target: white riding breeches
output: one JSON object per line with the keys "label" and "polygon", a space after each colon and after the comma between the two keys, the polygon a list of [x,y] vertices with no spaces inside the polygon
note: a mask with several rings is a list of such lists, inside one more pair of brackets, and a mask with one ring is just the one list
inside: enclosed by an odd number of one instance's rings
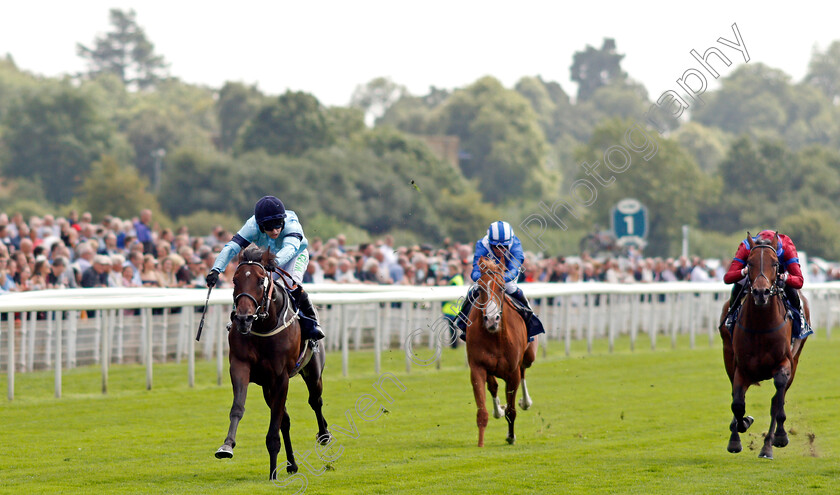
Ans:
{"label": "white riding breeches", "polygon": [[295,283],[301,286],[303,275],[308,267],[309,259],[309,254],[307,250],[303,250],[299,255],[280,267],[282,269],[291,275],[292,279],[290,282],[287,277],[283,276],[289,284]]}

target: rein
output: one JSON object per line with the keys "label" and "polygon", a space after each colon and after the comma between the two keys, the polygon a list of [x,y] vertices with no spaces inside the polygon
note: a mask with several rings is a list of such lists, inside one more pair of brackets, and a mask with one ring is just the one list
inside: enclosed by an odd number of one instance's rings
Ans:
{"label": "rein", "polygon": [[237,270],[244,265],[253,265],[261,267],[266,274],[263,278],[263,294],[262,301],[257,301],[256,298],[246,292],[243,292],[234,297],[234,303],[235,305],[240,297],[246,297],[252,300],[257,307],[255,311],[255,320],[268,319],[268,309],[273,293],[273,283],[271,283],[271,277],[268,276],[269,271],[260,263],[253,261],[244,261],[238,265]]}
{"label": "rein", "polygon": [[[265,268],[261,263],[254,261],[243,261],[238,265],[237,270],[244,265],[256,265],[263,269],[265,275],[262,282],[263,290],[263,296],[261,302],[247,292],[243,292],[234,297],[234,304],[243,296],[252,300],[257,307],[254,318],[255,321],[263,320],[267,320],[269,316],[268,312],[269,306],[273,298],[274,284],[270,275],[272,272]],[[261,337],[269,337],[279,333],[291,325],[299,317],[299,310],[289,316],[290,304],[286,304],[284,310],[282,319],[278,317],[277,325],[271,331],[262,333],[251,330],[249,334]],[[290,275],[284,270],[280,268],[275,268],[275,272],[282,274],[292,280]],[[291,286],[286,282],[285,278],[281,277],[286,287],[291,291],[296,285]]]}

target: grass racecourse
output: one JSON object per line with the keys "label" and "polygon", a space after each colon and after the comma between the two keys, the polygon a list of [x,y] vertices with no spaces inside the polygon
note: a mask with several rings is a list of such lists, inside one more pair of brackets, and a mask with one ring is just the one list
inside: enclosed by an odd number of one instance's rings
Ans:
{"label": "grass racecourse", "polygon": [[[195,389],[187,388],[186,364],[156,365],[153,390],[145,391],[145,370],[139,366],[113,366],[108,396],[100,394],[99,368],[73,369],[64,374],[64,398],[53,399],[52,371],[16,375],[16,399],[0,405],[4,452],[0,459],[0,493],[47,493],[272,493],[345,494],[368,493],[466,494],[479,493],[591,493],[684,494],[840,493],[840,341],[827,341],[822,331],[808,341],[786,405],[791,444],[775,451],[775,460],[757,459],[763,432],[769,426],[771,383],[749,389],[746,409],[757,421],[743,438],[744,452],[734,455],[726,452],[731,397],[718,342],[689,349],[687,340],[679,340],[675,351],[662,340],[659,349],[629,351],[629,341],[617,341],[616,352],[608,354],[605,341],[597,342],[592,356],[585,353],[585,342],[574,342],[571,357],[565,357],[561,343],[552,342],[546,358],[540,356],[527,377],[534,404],[530,411],[520,411],[516,422],[517,444],[505,444],[506,422],[491,418],[484,449],[478,449],[474,402],[462,349],[445,352],[441,369],[415,367],[406,375],[403,354],[396,349],[383,355],[383,372],[391,371],[406,388],[405,392],[387,380],[382,386],[394,401],[388,404],[374,388],[373,355],[368,352],[351,353],[351,378],[341,377],[340,354],[329,354],[325,374],[325,414],[337,442],[321,456],[335,460],[324,463],[315,451],[315,424],[302,380],[295,378],[289,391],[292,438],[301,472],[293,479],[282,473],[276,485],[270,482],[264,441],[269,413],[257,386],[251,386],[233,460],[216,460],[213,455],[225,437],[232,396],[228,378],[221,387],[215,384],[215,363],[199,361]],[[361,420],[355,406],[371,398],[376,397],[388,411],[372,421]]]}

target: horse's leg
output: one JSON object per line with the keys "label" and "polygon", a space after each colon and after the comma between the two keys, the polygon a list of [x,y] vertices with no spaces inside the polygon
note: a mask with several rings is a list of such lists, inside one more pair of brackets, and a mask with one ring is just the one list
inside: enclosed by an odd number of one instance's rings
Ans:
{"label": "horse's leg", "polygon": [[230,374],[234,398],[229,416],[230,420],[229,430],[223,445],[215,452],[215,457],[220,459],[233,457],[233,449],[236,444],[235,439],[238,425],[244,413],[244,409],[250,377],[250,368],[248,363],[231,358],[230,365]]}
{"label": "horse's leg", "polygon": [[280,414],[275,407],[276,384],[269,386],[267,383],[263,388],[264,399],[270,410],[270,419],[268,432],[266,438],[266,445],[270,459],[270,480],[277,479],[276,466],[276,458],[280,448],[279,425]]}
{"label": "horse's leg", "polygon": [[523,393],[519,403],[520,407],[524,410],[528,410],[531,406],[533,402],[529,394],[526,383],[524,375],[525,375],[525,367],[521,368],[520,369],[521,385]]}
{"label": "horse's leg", "polygon": [[471,378],[477,409],[477,424],[479,432],[478,447],[484,447],[484,435],[485,429],[488,423],[488,414],[486,407],[485,383],[487,380],[487,374],[485,369],[478,365],[471,363]]}
{"label": "horse's leg", "polygon": [[324,356],[323,346],[319,345],[316,352],[311,358],[309,362],[303,369],[301,374],[307,386],[309,393],[309,397],[308,401],[310,406],[315,413],[318,427],[318,431],[316,439],[321,445],[326,445],[331,440],[331,435],[327,428],[327,423],[322,413],[322,404],[323,406],[322,393],[323,387],[321,374],[324,366]]}
{"label": "horse's leg", "polygon": [[791,373],[790,362],[786,359],[780,368],[774,375],[774,385],[776,390],[771,403],[771,421],[770,428],[765,438],[764,445],[758,457],[773,459],[773,446],[781,448],[786,446],[789,442],[787,434],[784,428],[784,423],[786,419],[786,415],[784,410],[785,394]]}
{"label": "horse's leg", "polygon": [[[798,364],[798,360],[804,346],[807,336],[805,339],[797,340],[792,352],[791,371],[791,375],[788,381],[787,388],[789,389],[794,379]],[[810,323],[810,310],[807,298],[800,291],[799,296],[801,300],[806,317],[806,320]]]}
{"label": "horse's leg", "polygon": [[495,419],[501,418],[504,414],[504,408],[501,407],[499,399],[497,395],[498,389],[498,384],[495,377],[492,375],[487,375],[487,387],[490,393],[493,400],[494,410],[493,415]]}
{"label": "horse's leg", "polygon": [[514,424],[516,416],[516,408],[515,399],[517,390],[518,390],[520,379],[519,373],[514,372],[505,380],[506,384],[506,393],[507,405],[505,409],[505,417],[508,423],[509,429],[508,435],[506,439],[508,443],[512,445],[515,441]]}
{"label": "horse's leg", "polygon": [[265,398],[271,409],[270,423],[266,439],[266,445],[270,459],[270,479],[276,479],[277,458],[280,448],[280,431],[282,431],[287,460],[286,473],[293,474],[299,470],[295,461],[289,435],[289,418],[285,408],[285,404],[289,381],[288,375],[284,374],[276,379],[270,391],[264,391]]}
{"label": "horse's leg", "polygon": [[734,417],[730,425],[731,434],[727,450],[731,453],[739,453],[742,449],[739,433],[744,433],[753,422],[753,418],[749,416],[745,417],[745,396],[748,386],[738,370],[736,369],[734,375],[734,379],[732,389],[732,402],[731,407]]}
{"label": "horse's leg", "polygon": [[788,381],[787,385],[787,389],[789,389],[793,382],[798,364],[798,361],[805,343],[807,336],[805,339],[801,339],[798,344],[795,348],[795,354],[792,354],[791,367],[791,375]]}
{"label": "horse's leg", "polygon": [[523,390],[523,394],[520,402],[520,406],[524,410],[528,410],[533,403],[529,394],[528,391],[525,379],[525,370],[530,367],[535,360],[538,346],[538,341],[535,337],[535,340],[529,343],[525,350],[523,357],[523,361],[520,370],[521,385]]}

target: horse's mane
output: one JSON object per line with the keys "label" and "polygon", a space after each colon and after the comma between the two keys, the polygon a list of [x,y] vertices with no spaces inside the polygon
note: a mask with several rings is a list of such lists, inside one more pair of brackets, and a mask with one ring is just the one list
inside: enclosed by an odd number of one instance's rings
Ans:
{"label": "horse's mane", "polygon": [[[262,260],[265,250],[253,244],[251,244],[241,253],[240,258],[242,262],[253,262],[262,263]],[[269,271],[274,271],[276,267],[276,257],[271,256],[268,265],[264,267]]]}

